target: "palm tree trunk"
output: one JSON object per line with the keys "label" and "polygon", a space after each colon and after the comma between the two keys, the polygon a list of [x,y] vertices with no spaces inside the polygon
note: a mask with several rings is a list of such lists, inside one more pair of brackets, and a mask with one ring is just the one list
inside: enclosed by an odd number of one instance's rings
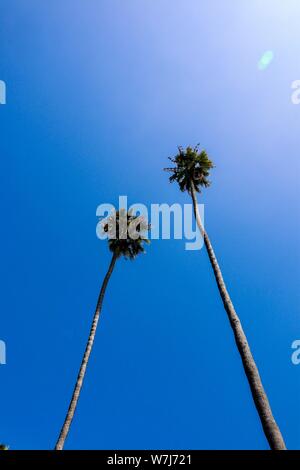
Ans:
{"label": "palm tree trunk", "polygon": [[241,357],[244,368],[250,387],[253,399],[256,407],[267,439],[272,450],[287,450],[279,428],[273,416],[271,408],[265,391],[262,384],[258,369],[251,352],[246,336],[244,332],[239,318],[235,310],[229,295],[219,266],[209,238],[202,224],[198,208],[195,186],[192,181],[191,193],[196,221],[200,231],[204,239],[205,246],[213,269],[218,288],[234,334],[236,343]]}
{"label": "palm tree trunk", "polygon": [[68,411],[54,450],[62,450],[64,446],[74,415],[77,405],[86,371],[87,366],[95,338],[97,326],[107,285],[113,271],[117,257],[115,253],[112,257],[109,267],[103,282],[99,296],[94,316],[92,323],[88,340],[84,354],[79,371],[77,379],[72,396]]}

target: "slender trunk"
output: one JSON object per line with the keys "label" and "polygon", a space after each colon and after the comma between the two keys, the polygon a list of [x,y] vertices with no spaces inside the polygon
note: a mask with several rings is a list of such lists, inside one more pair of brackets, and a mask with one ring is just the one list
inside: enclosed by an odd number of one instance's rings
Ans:
{"label": "slender trunk", "polygon": [[79,371],[74,389],[68,411],[58,439],[54,450],[62,450],[69,432],[77,405],[86,371],[87,366],[95,338],[97,326],[101,311],[103,300],[108,282],[110,278],[114,268],[117,256],[114,254],[111,260],[108,270],[104,279],[98,299],[96,308],[90,331],[89,337]]}
{"label": "slender trunk", "polygon": [[256,407],[267,439],[272,450],[287,450],[279,428],[273,416],[272,411],[257,368],[239,318],[235,310],[229,295],[219,266],[209,238],[202,224],[198,208],[195,188],[192,181],[191,195],[193,202],[194,212],[198,227],[204,239],[205,246],[212,266],[219,291],[232,328],[234,333],[235,339],[242,361],[244,368],[250,387],[253,399]]}

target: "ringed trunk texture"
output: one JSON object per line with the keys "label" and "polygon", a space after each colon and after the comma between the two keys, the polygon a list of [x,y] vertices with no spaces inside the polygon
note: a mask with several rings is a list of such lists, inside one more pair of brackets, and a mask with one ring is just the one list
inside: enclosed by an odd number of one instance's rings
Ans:
{"label": "ringed trunk texture", "polygon": [[228,292],[219,266],[215,254],[208,236],[202,224],[198,208],[196,192],[193,182],[192,183],[191,194],[193,202],[194,212],[197,224],[204,239],[205,246],[212,266],[219,291],[233,331],[235,339],[242,361],[243,365],[249,384],[254,402],[260,418],[265,435],[272,450],[286,450],[286,446],[278,426],[273,416],[271,408],[259,374],[259,372],[253,357],[245,334],[242,327],[241,322],[236,312]]}
{"label": "ringed trunk texture", "polygon": [[104,279],[98,299],[95,312],[92,323],[88,340],[77,378],[67,414],[54,450],[62,450],[69,432],[79,398],[89,359],[95,338],[97,326],[99,319],[106,288],[114,268],[117,256],[114,254],[111,260],[108,270]]}

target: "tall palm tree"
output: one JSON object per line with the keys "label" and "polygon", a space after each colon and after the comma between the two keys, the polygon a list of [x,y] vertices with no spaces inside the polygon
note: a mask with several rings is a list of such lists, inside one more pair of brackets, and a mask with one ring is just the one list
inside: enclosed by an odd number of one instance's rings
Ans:
{"label": "tall palm tree", "polygon": [[275,420],[255,362],[253,357],[245,334],[226,287],[218,262],[207,233],[202,223],[198,209],[197,198],[197,193],[201,192],[200,188],[210,187],[209,174],[214,165],[204,150],[200,151],[198,145],[194,148],[188,147],[185,149],[179,146],[177,155],[170,159],[175,167],[164,169],[173,173],[169,178],[170,182],[177,182],[181,191],[187,191],[192,197],[194,213],[198,227],[204,239],[204,242],[215,277],[220,295],[229,319],[247,378],[249,383],[253,399],[259,415],[265,435],[272,450],[285,450],[286,448],[284,441],[279,428]]}
{"label": "tall palm tree", "polygon": [[77,405],[91,352],[95,337],[104,297],[107,286],[115,266],[117,259],[123,256],[127,259],[134,260],[139,254],[144,252],[144,243],[150,242],[144,235],[149,227],[143,217],[134,215],[131,211],[127,213],[124,209],[115,212],[102,223],[103,231],[107,232],[108,238],[109,248],[112,253],[111,261],[100,291],[89,335],[72,396],[68,410],[54,450],[62,450],[69,432]]}

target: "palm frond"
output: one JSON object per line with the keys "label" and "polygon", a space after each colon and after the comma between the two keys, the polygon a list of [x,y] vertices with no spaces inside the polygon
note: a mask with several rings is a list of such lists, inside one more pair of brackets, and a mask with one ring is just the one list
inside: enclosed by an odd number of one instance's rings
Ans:
{"label": "palm frond", "polygon": [[181,191],[186,191],[191,192],[192,182],[197,192],[201,192],[201,187],[209,187],[211,183],[208,179],[211,170],[214,166],[212,161],[209,158],[205,150],[199,150],[199,143],[194,148],[189,146],[185,149],[179,146],[178,149],[178,153],[173,157],[169,157],[169,160],[176,166],[169,168],[164,168],[164,170],[173,173],[169,178],[170,183],[177,182]]}
{"label": "palm frond", "polygon": [[123,256],[127,259],[135,259],[140,253],[144,253],[144,243],[149,243],[149,241],[145,235],[145,234],[150,228],[150,226],[142,215],[138,216],[131,211],[126,212],[125,208],[114,212],[102,222],[103,230],[108,236],[109,249],[119,257]]}

